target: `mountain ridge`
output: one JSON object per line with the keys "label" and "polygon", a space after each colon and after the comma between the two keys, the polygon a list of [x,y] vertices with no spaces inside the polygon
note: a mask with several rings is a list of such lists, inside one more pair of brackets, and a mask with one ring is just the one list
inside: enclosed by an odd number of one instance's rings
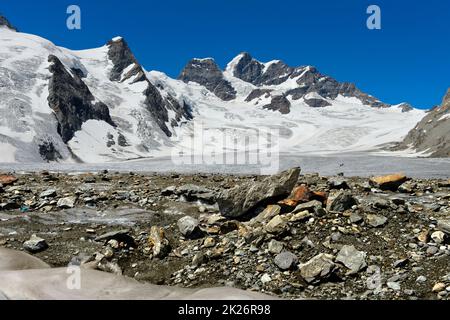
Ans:
{"label": "mountain ridge", "polygon": [[[377,151],[384,145],[400,141],[423,116],[423,112],[404,105],[388,105],[360,91],[352,84],[339,82],[318,72],[316,68],[310,66],[290,67],[278,59],[263,64],[247,53],[240,53],[222,70],[212,58],[192,59],[181,72],[177,80],[157,71],[145,71],[123,37],[115,37],[99,48],[83,50],[72,50],[60,47],[41,37],[13,31],[9,28],[0,28],[0,85],[0,98],[0,114],[5,116],[0,122],[0,148],[10,151],[0,161],[34,162],[39,161],[78,161],[87,162],[122,161],[139,158],[171,155],[174,149],[191,150],[194,154],[204,152],[203,147],[215,148],[218,153],[240,150],[247,140],[253,140],[264,132],[278,131],[277,148],[291,152],[310,152],[320,154],[359,151]],[[208,131],[203,142],[194,145],[191,139],[199,125]],[[216,140],[225,131],[239,143],[231,146]],[[259,144],[271,142],[263,139],[250,145],[250,149],[259,150]]]}

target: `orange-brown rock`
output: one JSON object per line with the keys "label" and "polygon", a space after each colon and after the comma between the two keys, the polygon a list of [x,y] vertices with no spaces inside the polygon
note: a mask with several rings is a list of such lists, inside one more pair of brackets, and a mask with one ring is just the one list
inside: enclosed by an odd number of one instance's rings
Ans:
{"label": "orange-brown rock", "polygon": [[0,184],[4,185],[4,186],[12,184],[18,180],[15,176],[9,175],[0,175]]}
{"label": "orange-brown rock", "polygon": [[294,200],[300,203],[301,202],[306,202],[310,201],[312,194],[312,193],[309,188],[305,185],[302,185],[295,188],[294,189],[288,199]]}
{"label": "orange-brown rock", "polygon": [[372,177],[369,181],[371,185],[381,189],[382,190],[387,190],[396,191],[400,185],[401,185],[409,179],[403,174],[399,173],[397,174],[393,174],[384,176]]}

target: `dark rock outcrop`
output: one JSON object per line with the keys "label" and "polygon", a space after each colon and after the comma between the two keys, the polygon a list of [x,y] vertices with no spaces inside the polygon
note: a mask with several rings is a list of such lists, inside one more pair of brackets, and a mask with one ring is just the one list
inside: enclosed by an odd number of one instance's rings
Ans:
{"label": "dark rock outcrop", "polygon": [[176,99],[169,95],[163,97],[159,91],[148,79],[144,70],[137,60],[126,42],[123,38],[116,38],[108,42],[108,56],[112,63],[113,67],[110,73],[110,81],[123,82],[133,78],[132,83],[143,81],[147,83],[147,88],[143,93],[145,96],[145,104],[148,110],[159,127],[168,137],[173,135],[167,124],[169,120],[168,110],[173,110],[175,114],[174,122],[169,124],[173,127],[178,125],[178,123],[184,119],[189,120],[193,118],[190,106],[185,103],[179,103]]}
{"label": "dark rock outcrop", "polygon": [[255,99],[259,98],[264,95],[266,98],[270,97],[272,90],[268,89],[256,89],[252,91],[245,100],[247,102],[249,102]]}
{"label": "dark rock outcrop", "polygon": [[39,152],[42,158],[43,159],[48,162],[53,161],[61,160],[62,158],[61,154],[59,152],[55,147],[52,141],[43,141],[39,146]]}
{"label": "dark rock outcrop", "polygon": [[273,62],[266,70],[265,65],[254,59],[248,52],[240,53],[239,60],[234,67],[233,72],[234,76],[242,80],[258,86],[261,85],[275,85],[280,84],[287,80],[295,70],[280,61]]}
{"label": "dark rock outcrop", "polygon": [[[134,82],[145,81],[145,74],[142,68],[136,59],[134,55],[123,38],[118,38],[112,40],[107,43],[108,48],[109,46],[108,55],[109,59],[113,62],[113,67],[110,73],[110,81],[124,81],[129,79],[132,77],[137,76]],[[122,74],[131,64],[135,64],[126,74]]]}
{"label": "dark rock outcrop", "polygon": [[332,105],[327,101],[323,99],[316,98],[312,98],[310,99],[305,99],[305,103],[311,107],[316,108],[320,108],[330,106]]}
{"label": "dark rock outcrop", "polygon": [[415,128],[411,130],[402,142],[393,148],[395,150],[402,150],[412,148],[419,152],[424,152],[428,154],[432,157],[450,157],[450,88],[443,100],[442,105],[433,109],[417,124]]}
{"label": "dark rock outcrop", "polygon": [[288,114],[290,111],[291,104],[287,98],[283,95],[279,95],[281,96],[274,96],[272,99],[271,103],[262,108],[274,111],[278,111],[283,114]]}
{"label": "dark rock outcrop", "polygon": [[185,67],[179,76],[178,79],[186,83],[191,82],[191,81],[202,85],[221,99],[225,101],[229,101],[236,98],[236,91],[228,81],[224,77],[222,72],[213,59],[192,59]]}
{"label": "dark rock outcrop", "polygon": [[114,124],[110,116],[108,107],[103,102],[95,102],[95,98],[92,94],[89,89],[77,74],[70,74],[61,62],[56,56],[50,55],[48,59],[51,64],[49,68],[52,75],[49,84],[49,93],[48,100],[50,108],[54,111],[58,124],[57,130],[62,139],[66,143],[72,139],[75,132],[81,129],[83,123],[91,119],[98,120],[102,120],[114,126]]}
{"label": "dark rock outcrop", "polygon": [[258,83],[258,80],[261,76],[263,72],[264,66],[263,64],[252,58],[250,54],[246,52],[240,54],[240,59],[234,68],[233,72],[233,76],[234,76],[244,81],[254,84]]}

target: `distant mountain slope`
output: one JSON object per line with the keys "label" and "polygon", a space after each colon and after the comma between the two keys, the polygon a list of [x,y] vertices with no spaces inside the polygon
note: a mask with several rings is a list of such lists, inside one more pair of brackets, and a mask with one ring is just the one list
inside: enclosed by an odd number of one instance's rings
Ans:
{"label": "distant mountain slope", "polygon": [[346,152],[373,152],[399,141],[422,119],[425,113],[406,104],[390,105],[360,91],[352,84],[339,82],[318,72],[314,67],[308,66],[293,68],[277,60],[262,64],[247,53],[240,54],[222,71],[212,58],[190,60],[177,81],[158,71],[148,72],[142,67],[123,38],[116,37],[100,48],[75,51],[60,47],[38,36],[17,32],[6,19],[2,18],[0,24],[0,162],[81,161],[95,163],[171,155],[175,151],[200,154],[236,152],[246,150],[259,150],[264,146],[278,147],[279,152],[324,154]]}
{"label": "distant mountain slope", "polygon": [[429,156],[436,157],[450,157],[450,89],[449,89],[440,106],[433,109],[410,131],[402,143],[394,149],[398,150],[411,149]]}

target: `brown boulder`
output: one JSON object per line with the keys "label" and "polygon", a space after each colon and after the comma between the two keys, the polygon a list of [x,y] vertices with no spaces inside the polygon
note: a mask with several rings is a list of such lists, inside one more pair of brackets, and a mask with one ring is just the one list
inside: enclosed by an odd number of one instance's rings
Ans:
{"label": "brown boulder", "polygon": [[383,176],[373,177],[368,181],[371,185],[380,189],[383,190],[397,191],[398,188],[409,179],[403,174],[399,173],[398,174],[394,174]]}
{"label": "brown boulder", "polygon": [[15,182],[19,179],[14,176],[10,175],[0,175],[0,184],[4,185],[4,186],[13,184]]}

